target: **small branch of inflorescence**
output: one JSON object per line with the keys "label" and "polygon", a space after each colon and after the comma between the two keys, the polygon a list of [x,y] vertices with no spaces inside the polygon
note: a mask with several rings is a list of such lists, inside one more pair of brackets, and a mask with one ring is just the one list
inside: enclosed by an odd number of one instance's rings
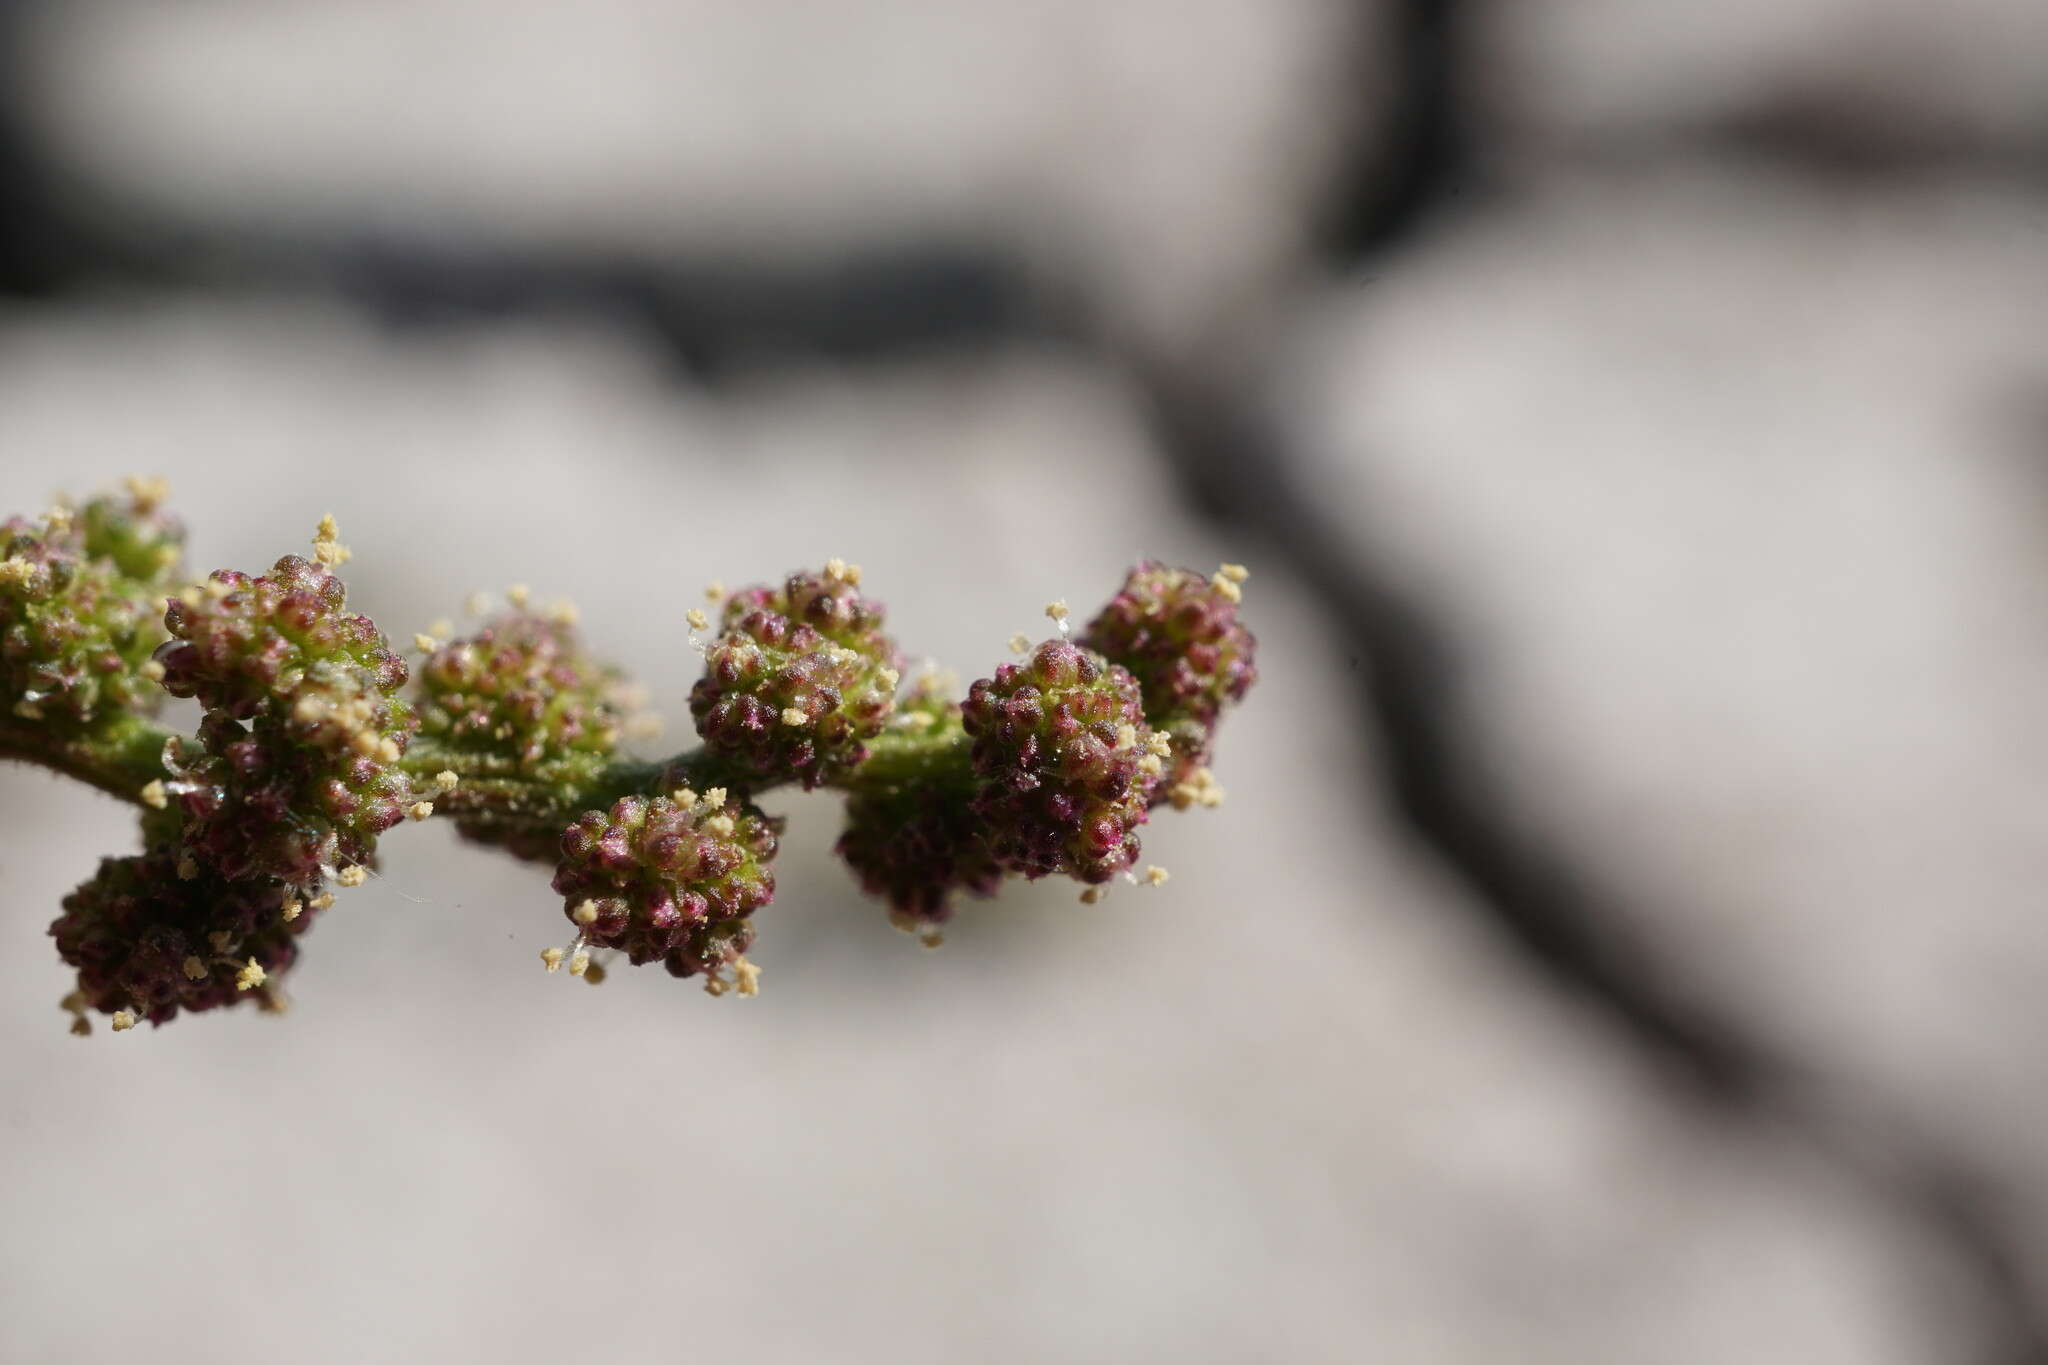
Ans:
{"label": "small branch of inflorescence", "polygon": [[[542,954],[545,969],[601,981],[609,954],[702,980],[711,995],[757,993],[752,920],[774,897],[772,864],[785,821],[757,803],[777,786],[834,787],[848,797],[838,854],[898,925],[935,945],[959,895],[989,896],[1005,877],[1071,876],[1091,903],[1116,879],[1157,887],[1166,870],[1141,864],[1138,830],[1158,807],[1216,806],[1223,796],[1208,766],[1219,720],[1255,681],[1255,641],[1237,617],[1246,571],[1230,564],[1209,575],[1143,562],[1085,628],[1074,633],[1065,601],[1048,605],[1054,636],[1010,641],[1016,655],[958,697],[935,668],[911,677],[857,566],[836,559],[775,584],[709,591],[680,618],[705,665],[689,701],[701,745],[657,763],[622,754],[621,742],[653,728],[641,691],[584,648],[569,604],[537,607],[525,586],[469,604],[481,620],[465,633],[443,620],[414,635],[410,663],[368,617],[350,611],[338,570],[352,558],[331,516],[320,520],[309,557],[287,554],[261,575],[222,570],[194,582],[181,575],[183,528],[165,513],[162,481],[130,480],[124,492],[0,524],[0,757],[39,764],[136,804],[143,850],[109,859],[66,899],[51,932],[78,985],[63,1003],[81,1033],[96,1010],[118,1030],[246,1000],[281,1009],[279,986],[311,924],[373,869],[380,840],[396,826],[442,816],[465,837],[552,866],[571,936]],[[196,699],[202,719],[189,735],[154,720],[165,696]]]}

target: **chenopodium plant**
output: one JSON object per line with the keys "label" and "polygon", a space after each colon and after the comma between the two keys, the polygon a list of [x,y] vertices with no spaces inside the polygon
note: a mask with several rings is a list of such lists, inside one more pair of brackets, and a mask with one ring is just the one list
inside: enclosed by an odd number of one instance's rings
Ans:
{"label": "chenopodium plant", "polygon": [[[1212,575],[1141,562],[1097,616],[1073,634],[1064,601],[1046,607],[1057,631],[1041,642],[1013,636],[1015,658],[953,698],[936,672],[905,680],[903,658],[857,567],[839,561],[730,594],[716,584],[684,616],[705,668],[689,699],[702,746],[657,762],[622,753],[639,702],[620,671],[587,653],[569,608],[538,609],[523,588],[465,634],[442,622],[411,638],[413,663],[349,603],[339,570],[350,557],[328,517],[305,555],[286,555],[260,575],[223,569],[195,582],[180,574],[184,529],[164,512],[161,481],[129,480],[125,492],[0,523],[0,757],[43,765],[138,805],[142,851],[108,859],[65,899],[50,932],[78,984],[64,1002],[81,1034],[98,1011],[118,1030],[245,1001],[280,1009],[280,984],[313,922],[374,870],[381,838],[402,823],[445,816],[463,836],[551,866],[570,938],[541,954],[547,969],[598,981],[614,955],[701,981],[712,995],[756,993],[752,918],[772,901],[782,820],[756,803],[780,784],[838,788],[848,798],[837,853],[898,925],[935,944],[959,897],[989,897],[1006,877],[1070,876],[1090,903],[1117,879],[1159,885],[1166,871],[1140,864],[1140,829],[1155,809],[1218,805],[1224,795],[1209,768],[1220,718],[1255,682],[1255,640],[1238,618],[1245,570],[1227,563]],[[175,734],[155,719],[167,695],[199,703],[197,729]]]}

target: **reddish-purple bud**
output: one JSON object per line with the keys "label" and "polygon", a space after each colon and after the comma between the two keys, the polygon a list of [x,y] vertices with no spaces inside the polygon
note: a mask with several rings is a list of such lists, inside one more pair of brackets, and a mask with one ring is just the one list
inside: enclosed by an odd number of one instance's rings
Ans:
{"label": "reddish-purple bud", "polygon": [[297,936],[311,924],[317,905],[305,903],[302,892],[269,879],[229,880],[191,864],[167,847],[143,855],[103,860],[97,873],[65,898],[62,913],[49,929],[64,961],[78,970],[78,1006],[162,1025],[181,1012],[202,1011],[251,1001],[275,1008],[277,981],[297,958]]}
{"label": "reddish-purple bud", "polygon": [[1241,700],[1256,680],[1256,640],[1239,619],[1240,584],[1246,576],[1241,567],[1227,565],[1211,577],[1146,561],[1133,568],[1116,595],[1088,625],[1079,641],[1130,671],[1141,687],[1144,709],[1151,723],[1173,737],[1173,760],[1169,781],[1159,789],[1160,797],[1190,781],[1209,757],[1223,710]]}
{"label": "reddish-purple bud", "polygon": [[860,596],[857,571],[836,564],[826,572],[793,574],[780,588],[754,587],[735,593],[725,606],[721,634],[706,650],[706,671],[693,689],[689,705],[708,750],[720,763],[758,783],[794,779],[810,788],[862,760],[866,741],[882,731],[894,709],[900,662],[894,643],[883,631],[883,605]]}
{"label": "reddish-purple bud", "polygon": [[993,678],[975,682],[961,710],[978,785],[972,808],[984,824],[989,847],[1002,868],[1033,878],[1060,871],[1088,883],[1102,883],[1130,867],[1140,852],[1135,827],[1142,823],[1164,767],[1140,705],[1138,685],[1125,670],[1061,638],[1043,642],[1023,663],[1001,665]]}
{"label": "reddish-purple bud", "polygon": [[165,621],[174,637],[156,652],[167,690],[205,705],[197,752],[174,753],[171,791],[188,817],[187,844],[227,878],[273,877],[297,886],[311,885],[321,867],[369,863],[379,834],[403,818],[412,788],[398,764],[418,720],[396,693],[407,677],[406,667],[367,617],[345,611],[346,589],[328,567],[287,555],[264,577],[222,571],[170,601]]}
{"label": "reddish-purple bud", "polygon": [[768,866],[776,851],[783,822],[713,793],[705,797],[624,797],[606,812],[588,811],[564,832],[554,889],[564,897],[564,910],[584,943],[625,951],[634,964],[661,960],[675,976],[712,973],[751,943],[750,916],[773,899],[774,877]]}

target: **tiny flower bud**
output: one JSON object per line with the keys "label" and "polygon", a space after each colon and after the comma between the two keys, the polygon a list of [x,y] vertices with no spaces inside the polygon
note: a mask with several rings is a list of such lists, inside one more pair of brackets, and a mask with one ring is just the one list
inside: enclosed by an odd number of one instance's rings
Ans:
{"label": "tiny flower bud", "polygon": [[860,594],[854,568],[841,564],[823,574],[792,574],[781,587],[754,587],[735,593],[724,605],[720,637],[706,648],[705,673],[692,690],[691,709],[708,750],[716,759],[762,780],[794,778],[810,788],[861,761],[868,741],[884,729],[895,706],[898,661],[895,646],[882,629],[883,607]]}
{"label": "tiny flower bud", "polygon": [[590,944],[623,950],[634,964],[663,960],[674,975],[685,976],[712,971],[743,952],[753,937],[748,917],[770,901],[775,884],[768,865],[776,849],[782,823],[750,809],[710,816],[667,797],[634,797],[620,799],[608,812],[587,812],[564,833],[554,887],[564,898],[565,911]]}
{"label": "tiny flower bud", "polygon": [[1143,823],[1157,777],[1134,746],[1119,745],[1123,727],[1131,727],[1134,739],[1146,735],[1137,682],[1124,670],[1061,638],[1042,643],[1023,664],[1001,664],[993,678],[976,681],[962,707],[962,724],[972,741],[972,763],[980,784],[972,808],[986,824],[990,848],[1002,868],[1033,878],[1060,871],[1087,883],[1100,883],[1131,866],[1140,848],[1134,828]]}

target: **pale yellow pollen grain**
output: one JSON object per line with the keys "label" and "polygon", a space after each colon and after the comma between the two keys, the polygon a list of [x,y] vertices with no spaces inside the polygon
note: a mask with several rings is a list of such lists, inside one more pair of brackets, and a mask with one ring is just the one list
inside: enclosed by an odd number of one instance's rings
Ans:
{"label": "pale yellow pollen grain", "polygon": [[1070,609],[1068,604],[1063,598],[1047,604],[1044,610],[1045,615],[1057,622],[1064,623],[1070,614]]}
{"label": "pale yellow pollen grain", "polygon": [[300,723],[309,725],[319,723],[327,718],[331,709],[328,702],[319,696],[307,695],[299,698],[293,705],[293,718]]}
{"label": "pale yellow pollen grain", "polygon": [[704,799],[708,806],[715,810],[723,807],[727,798],[727,790],[722,787],[711,787],[705,792]]}
{"label": "pale yellow pollen grain", "polygon": [[224,580],[209,578],[204,585],[204,591],[210,597],[216,600],[220,600],[231,594],[233,590],[232,586]]}
{"label": "pale yellow pollen grain", "polygon": [[33,575],[33,566],[25,559],[18,556],[14,556],[0,562],[0,584],[17,586],[27,583]]}
{"label": "pale yellow pollen grain", "polygon": [[236,979],[237,990],[244,991],[260,987],[267,979],[267,973],[254,956],[248,958],[245,965],[238,971]]}
{"label": "pale yellow pollen grain", "polygon": [[407,808],[407,817],[414,821],[423,821],[431,816],[435,809],[432,802],[422,800],[414,803]]}
{"label": "pale yellow pollen grain", "polygon": [[1226,600],[1234,604],[1242,601],[1242,590],[1237,583],[1219,572],[1210,581],[1213,588]]}
{"label": "pale yellow pollen grain", "polygon": [[686,621],[693,630],[707,630],[710,624],[708,615],[700,608],[693,607],[686,612]]}
{"label": "pale yellow pollen grain", "polygon": [[749,960],[741,956],[733,965],[737,993],[743,997],[753,997],[759,995],[759,979],[761,975],[761,969]]}
{"label": "pale yellow pollen grain", "polygon": [[350,747],[361,757],[368,758],[377,756],[380,746],[380,736],[369,730],[357,730],[350,735]]}
{"label": "pale yellow pollen grain", "polygon": [[443,770],[435,775],[434,781],[438,790],[445,794],[457,789],[460,780],[457,774],[451,770]]}
{"label": "pale yellow pollen grain", "polygon": [[323,911],[333,906],[336,897],[330,892],[324,892],[308,900],[307,906],[316,911]]}
{"label": "pale yellow pollen grain", "polygon": [[1124,723],[1117,728],[1116,749],[1120,751],[1127,751],[1137,746],[1137,730],[1134,724]]}
{"label": "pale yellow pollen grain", "polygon": [[302,912],[304,907],[299,900],[288,898],[283,903],[281,907],[281,916],[284,923],[293,923]]}
{"label": "pale yellow pollen grain", "polygon": [[385,737],[378,746],[378,757],[386,763],[397,763],[402,756],[402,750],[394,738]]}
{"label": "pale yellow pollen grain", "polygon": [[468,615],[479,616],[486,614],[490,609],[491,598],[487,594],[481,591],[474,591],[467,596],[463,608]]}
{"label": "pale yellow pollen grain", "polygon": [[671,795],[671,799],[678,805],[687,808],[693,807],[698,799],[695,791],[687,787],[682,787],[674,790]]}
{"label": "pale yellow pollen grain", "polygon": [[1031,642],[1028,636],[1021,632],[1013,634],[1007,642],[1008,649],[1013,653],[1021,655],[1029,650]]}
{"label": "pale yellow pollen grain", "polygon": [[423,632],[415,634],[413,641],[415,648],[422,653],[431,653],[439,648],[440,643],[433,635]]}
{"label": "pale yellow pollen grain", "polygon": [[152,809],[159,810],[165,809],[167,805],[167,793],[164,783],[160,780],[152,780],[141,789],[140,798],[143,803]]}
{"label": "pale yellow pollen grain", "polygon": [[599,914],[598,906],[594,900],[585,900],[577,905],[572,912],[572,919],[579,925],[588,926],[595,922]]}
{"label": "pale yellow pollen grain", "polygon": [[824,569],[826,577],[835,581],[846,581],[848,570],[847,562],[842,559],[835,557],[827,560]]}
{"label": "pale yellow pollen grain", "polygon": [[793,706],[784,709],[780,716],[785,725],[794,728],[803,726],[809,723],[810,718],[802,709]]}
{"label": "pale yellow pollen grain", "polygon": [[1138,761],[1137,767],[1139,771],[1149,776],[1158,776],[1164,771],[1164,762],[1155,754],[1148,753]]}
{"label": "pale yellow pollen grain", "polygon": [[884,668],[877,673],[877,680],[885,690],[893,691],[900,684],[900,674],[895,668]]}
{"label": "pale yellow pollen grain", "polygon": [[531,596],[531,591],[528,585],[522,583],[510,586],[506,591],[506,600],[516,609],[522,609],[527,606]]}
{"label": "pale yellow pollen grain", "polygon": [[163,664],[152,658],[144,662],[138,670],[143,677],[153,682],[161,683],[166,675],[166,670]]}
{"label": "pale yellow pollen grain", "polygon": [[707,974],[703,990],[715,998],[724,996],[730,988],[722,978],[714,974]]}
{"label": "pale yellow pollen grain", "polygon": [[189,980],[198,981],[205,979],[208,974],[208,969],[202,960],[195,955],[187,955],[181,965],[183,973]]}
{"label": "pale yellow pollen grain", "polygon": [[154,510],[169,498],[171,490],[168,480],[162,477],[130,475],[123,479],[123,486],[130,496],[138,512],[146,514]]}
{"label": "pale yellow pollen grain", "polygon": [[1232,563],[1224,563],[1219,566],[1218,575],[1232,582],[1241,584],[1249,578],[1249,571],[1244,565]]}
{"label": "pale yellow pollen grain", "polygon": [[565,628],[577,625],[580,620],[580,611],[573,602],[567,599],[559,599],[550,605],[547,612],[548,619],[554,624]]}
{"label": "pale yellow pollen grain", "polygon": [[124,1031],[134,1028],[137,1022],[137,1017],[132,1010],[122,1009],[114,1012],[110,1020],[111,1028],[117,1032]]}
{"label": "pale yellow pollen grain", "polygon": [[359,887],[365,883],[368,877],[368,869],[359,864],[340,869],[335,876],[335,880],[338,885],[349,888]]}
{"label": "pale yellow pollen grain", "polygon": [[731,815],[722,813],[703,820],[703,828],[719,838],[729,838],[735,833],[736,823]]}
{"label": "pale yellow pollen grain", "polygon": [[444,639],[452,637],[454,630],[453,623],[447,618],[439,618],[428,625],[426,633],[438,639]]}
{"label": "pale yellow pollen grain", "polygon": [[1170,737],[1162,731],[1154,731],[1149,736],[1146,742],[1146,746],[1149,753],[1162,759],[1171,757],[1172,749]]}
{"label": "pale yellow pollen grain", "polygon": [[548,973],[558,972],[566,955],[561,947],[549,947],[541,951],[540,956]]}
{"label": "pale yellow pollen grain", "polygon": [[569,958],[569,971],[572,976],[581,977],[585,975],[590,966],[590,954],[587,948],[578,946]]}
{"label": "pale yellow pollen grain", "polygon": [[702,592],[707,601],[716,602],[725,597],[728,591],[726,586],[721,580],[713,579],[708,582]]}
{"label": "pale yellow pollen grain", "polygon": [[49,532],[54,535],[66,534],[73,526],[73,513],[69,508],[60,504],[50,508],[46,514],[46,521]]}
{"label": "pale yellow pollen grain", "polygon": [[1166,868],[1156,865],[1148,865],[1142,877],[1148,886],[1159,887],[1169,880],[1170,874]]}

